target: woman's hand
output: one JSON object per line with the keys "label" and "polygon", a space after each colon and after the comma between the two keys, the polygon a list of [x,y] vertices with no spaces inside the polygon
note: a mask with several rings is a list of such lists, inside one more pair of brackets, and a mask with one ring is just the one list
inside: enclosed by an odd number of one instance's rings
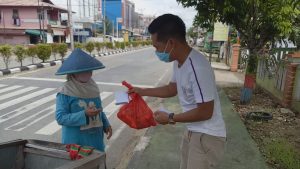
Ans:
{"label": "woman's hand", "polygon": [[106,128],[105,128],[104,132],[106,133],[108,141],[111,137],[113,132],[111,126],[110,126]]}
{"label": "woman's hand", "polygon": [[85,112],[86,115],[90,117],[96,116],[97,115],[102,112],[102,108],[97,109],[95,108],[87,108]]}

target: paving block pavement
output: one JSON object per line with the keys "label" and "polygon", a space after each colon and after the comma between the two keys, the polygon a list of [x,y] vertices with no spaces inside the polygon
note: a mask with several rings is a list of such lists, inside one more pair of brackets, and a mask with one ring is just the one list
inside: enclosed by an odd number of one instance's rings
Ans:
{"label": "paving block pavement", "polygon": [[[218,169],[266,169],[268,168],[262,156],[259,151],[257,146],[250,136],[239,116],[233,109],[232,104],[221,88],[219,92],[223,114],[226,125],[227,133],[227,140],[225,153],[224,157],[219,166]],[[180,146],[185,124],[177,124],[175,125],[159,125],[159,126],[150,128],[142,138],[147,138],[149,142],[145,149],[141,150],[135,152],[127,167],[129,169],[180,169]],[[164,99],[162,103],[164,107],[176,113],[180,113],[181,109],[178,103],[178,97],[173,98]]]}

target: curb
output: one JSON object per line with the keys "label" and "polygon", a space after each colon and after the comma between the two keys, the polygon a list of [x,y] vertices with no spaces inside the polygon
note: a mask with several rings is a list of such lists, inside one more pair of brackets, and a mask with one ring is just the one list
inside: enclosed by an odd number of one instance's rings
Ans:
{"label": "curb", "polygon": [[39,63],[26,66],[25,66],[14,68],[2,70],[0,70],[0,77],[5,75],[9,75],[18,73],[26,71],[34,70],[36,69],[48,67],[52,66],[59,65],[62,63],[61,60],[55,60],[57,61],[52,61],[44,63]]}
{"label": "curb", "polygon": [[[25,66],[13,68],[8,69],[4,69],[0,70],[0,77],[7,75],[15,74],[18,73],[26,71],[29,71],[37,69],[49,67],[63,64],[61,60],[56,60],[54,61],[53,61],[42,63],[33,64]],[[99,55],[100,54],[96,54],[93,56],[99,57],[111,55],[120,53],[124,53],[130,51],[138,50],[143,49],[148,47],[140,47],[142,48],[130,49],[119,50],[108,52],[102,53]]]}
{"label": "curb", "polygon": [[230,67],[228,67],[216,66],[211,64],[211,67],[215,70],[229,71],[230,71]]}

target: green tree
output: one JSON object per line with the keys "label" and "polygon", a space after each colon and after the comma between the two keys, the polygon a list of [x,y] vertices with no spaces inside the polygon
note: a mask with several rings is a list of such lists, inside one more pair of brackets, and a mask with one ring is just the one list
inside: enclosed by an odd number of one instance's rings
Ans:
{"label": "green tree", "polygon": [[1,55],[6,67],[7,70],[8,68],[8,66],[10,62],[12,53],[12,49],[11,46],[7,45],[2,45],[4,46],[0,46],[0,51]]}
{"label": "green tree", "polygon": [[123,51],[125,48],[125,43],[123,42],[121,42],[120,47]]}
{"label": "green tree", "polygon": [[197,32],[194,31],[195,28],[194,27],[190,27],[187,32],[187,35],[192,38],[194,39],[197,38]]}
{"label": "green tree", "polygon": [[83,49],[84,47],[82,43],[76,43],[74,44],[75,48]]}
{"label": "green tree", "polygon": [[[218,21],[225,23],[234,27],[239,32],[241,39],[249,50],[249,54],[246,72],[246,78],[250,77],[254,81],[256,73],[258,57],[265,48],[266,44],[273,41],[277,38],[288,36],[292,31],[292,24],[297,16],[299,15],[299,9],[296,7],[299,6],[299,0],[245,0],[241,1],[233,0],[226,0],[222,1],[218,0],[203,1],[187,0],[176,0],[185,7],[195,7],[197,11],[194,21],[194,25],[211,30],[213,29],[213,24]],[[242,97],[241,103],[247,103],[250,101],[251,97]],[[244,88],[242,94],[244,95],[246,90]]]}
{"label": "green tree", "polygon": [[26,57],[26,48],[25,50],[24,46],[18,45],[14,48],[13,52],[16,56],[17,57],[16,59],[20,64],[21,67],[23,67],[23,61]]}
{"label": "green tree", "polygon": [[68,48],[67,44],[63,43],[61,43],[60,45],[59,43],[58,52],[60,55],[63,62],[65,56],[66,56],[68,49]]}
{"label": "green tree", "polygon": [[[300,48],[300,14],[299,14],[292,25],[292,32],[288,38],[290,40],[297,46],[297,49],[299,52]],[[298,5],[298,10],[300,10],[300,5]]]}
{"label": "green tree", "polygon": [[95,44],[94,44],[96,49],[98,53],[99,55],[101,50],[102,49],[103,45],[101,42],[100,42],[95,42]]}
{"label": "green tree", "polygon": [[108,49],[113,49],[113,43],[111,42],[106,42],[105,44]]}
{"label": "green tree", "polygon": [[95,47],[93,42],[89,42],[85,45],[85,49],[91,54],[89,55],[92,55],[92,51],[93,51]]}
{"label": "green tree", "polygon": [[37,46],[31,46],[26,49],[26,54],[29,58],[30,56],[32,60],[32,64],[34,64],[34,58],[36,57],[37,51]]}
{"label": "green tree", "polygon": [[52,54],[53,54],[55,60],[57,60],[56,56],[58,53],[59,44],[57,43],[52,43],[51,46],[52,50]]}
{"label": "green tree", "polygon": [[37,47],[37,53],[36,53],[38,58],[42,60],[42,62],[44,62],[49,59],[50,59],[51,53],[51,46],[47,44],[38,44]]}
{"label": "green tree", "polygon": [[106,17],[105,21],[106,27],[106,34],[108,35],[112,33],[112,28],[113,26],[111,21]]}
{"label": "green tree", "polygon": [[125,42],[125,47],[129,47],[130,45],[130,43],[129,42]]}
{"label": "green tree", "polygon": [[120,49],[121,47],[121,42],[115,42],[115,48]]}
{"label": "green tree", "polygon": [[139,44],[139,42],[137,41],[133,41],[132,43],[133,47],[137,47]]}

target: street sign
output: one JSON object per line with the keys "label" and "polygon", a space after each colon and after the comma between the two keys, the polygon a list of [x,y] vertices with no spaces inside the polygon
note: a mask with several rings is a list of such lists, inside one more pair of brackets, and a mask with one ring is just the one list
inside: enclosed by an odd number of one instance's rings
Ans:
{"label": "street sign", "polygon": [[123,22],[123,19],[121,18],[117,18],[117,22],[119,23]]}

